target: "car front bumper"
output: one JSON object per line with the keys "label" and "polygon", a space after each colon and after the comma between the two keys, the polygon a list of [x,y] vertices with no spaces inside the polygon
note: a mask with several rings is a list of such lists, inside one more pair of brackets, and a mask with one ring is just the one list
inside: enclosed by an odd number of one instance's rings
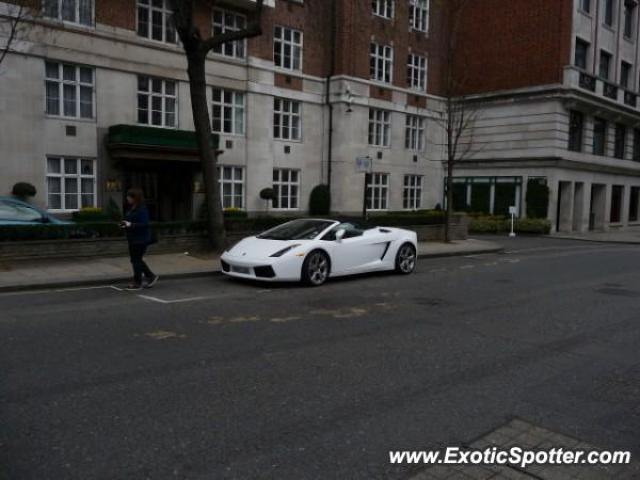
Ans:
{"label": "car front bumper", "polygon": [[292,281],[300,281],[302,265],[304,261],[304,257],[293,255],[286,255],[282,257],[255,258],[251,258],[244,256],[234,256],[226,252],[220,258],[221,267],[224,274],[232,277],[269,282]]}

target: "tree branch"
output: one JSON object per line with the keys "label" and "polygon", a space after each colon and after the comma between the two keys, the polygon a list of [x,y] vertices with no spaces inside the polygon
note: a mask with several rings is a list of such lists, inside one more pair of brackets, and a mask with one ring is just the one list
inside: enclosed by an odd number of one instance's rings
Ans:
{"label": "tree branch", "polygon": [[11,46],[16,39],[19,28],[19,25],[23,18],[25,13],[25,7],[23,3],[20,3],[17,11],[14,17],[10,17],[8,21],[9,25],[9,34],[8,34],[5,46],[0,49],[0,65],[1,65],[11,48]]}

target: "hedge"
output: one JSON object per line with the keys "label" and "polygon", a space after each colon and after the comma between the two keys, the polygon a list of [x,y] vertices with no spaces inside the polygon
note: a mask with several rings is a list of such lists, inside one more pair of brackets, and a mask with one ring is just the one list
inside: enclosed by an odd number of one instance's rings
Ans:
{"label": "hedge", "polygon": [[[511,231],[511,220],[503,216],[478,216],[476,217],[471,217],[469,228],[469,233],[504,233]],[[516,233],[529,234],[548,234],[551,229],[551,223],[545,219],[515,219],[514,229]]]}

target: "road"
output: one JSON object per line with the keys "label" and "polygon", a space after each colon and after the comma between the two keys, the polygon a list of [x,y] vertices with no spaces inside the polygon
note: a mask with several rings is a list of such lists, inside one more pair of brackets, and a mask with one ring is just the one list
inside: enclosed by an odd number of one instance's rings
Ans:
{"label": "road", "polygon": [[505,241],[507,253],[420,261],[415,276],[375,275],[333,281],[320,288],[247,284],[219,277],[160,282],[156,288],[137,294],[108,287],[0,295],[0,479],[347,479],[408,478],[414,469],[388,464],[388,450],[422,449],[465,444],[516,417],[604,448],[628,450],[640,455],[640,317],[640,247],[526,238]]}

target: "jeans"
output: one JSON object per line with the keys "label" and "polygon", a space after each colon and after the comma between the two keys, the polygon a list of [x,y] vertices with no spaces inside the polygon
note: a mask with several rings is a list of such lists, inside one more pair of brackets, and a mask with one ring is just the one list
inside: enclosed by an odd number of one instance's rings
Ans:
{"label": "jeans", "polygon": [[134,278],[134,282],[137,284],[141,284],[143,275],[148,279],[156,277],[143,260],[143,257],[147,249],[147,245],[142,243],[129,243],[129,248],[130,260],[133,268]]}

